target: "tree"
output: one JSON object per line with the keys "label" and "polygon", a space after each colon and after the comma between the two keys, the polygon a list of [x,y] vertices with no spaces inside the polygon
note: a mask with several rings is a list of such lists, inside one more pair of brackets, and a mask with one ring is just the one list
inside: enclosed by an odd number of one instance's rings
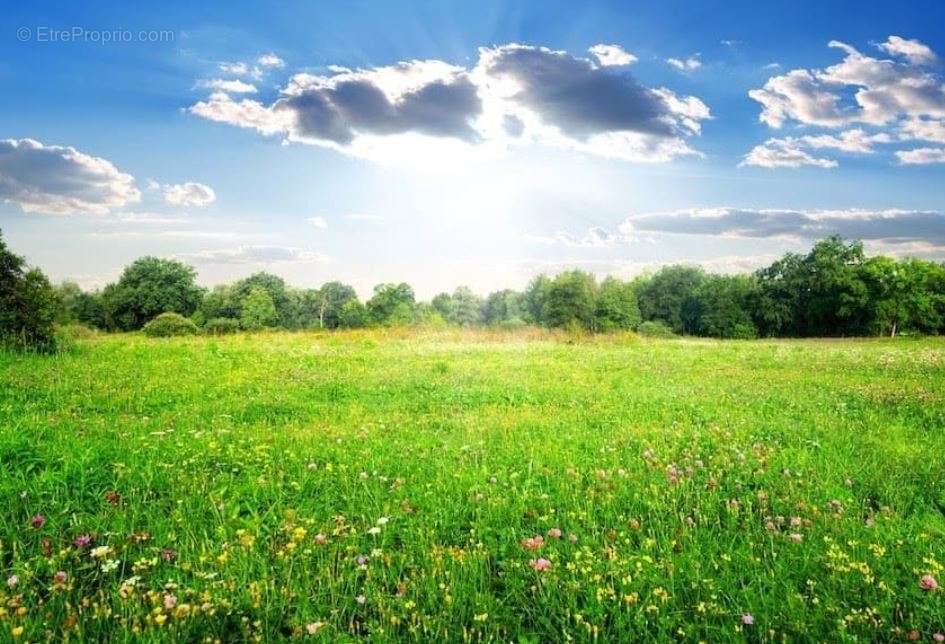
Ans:
{"label": "tree", "polygon": [[594,328],[603,331],[626,330],[632,330],[637,328],[641,322],[641,316],[633,284],[625,282],[613,277],[606,277],[600,285],[598,292],[594,315]]}
{"label": "tree", "polygon": [[552,281],[546,275],[538,275],[531,280],[524,293],[523,298],[525,321],[532,324],[541,325],[547,325],[544,316],[544,308],[548,290]]}
{"label": "tree", "polygon": [[350,286],[337,281],[324,283],[317,292],[317,311],[319,328],[337,328],[340,324],[339,315],[342,308],[348,301],[358,298],[354,288]]}
{"label": "tree", "polygon": [[338,324],[339,328],[361,328],[367,325],[369,321],[369,315],[367,309],[357,298],[347,300],[341,307],[338,314]]}
{"label": "tree", "polygon": [[164,312],[174,312],[190,316],[201,302],[203,290],[195,284],[196,273],[193,268],[177,261],[152,257],[145,257],[135,261],[124,270],[118,282],[107,286],[102,295],[105,319],[108,327],[127,331],[140,329],[144,324],[157,315]]}
{"label": "tree", "polygon": [[397,325],[410,324],[413,320],[413,311],[415,304],[415,296],[412,288],[406,283],[395,284],[391,283],[375,285],[373,297],[367,303],[367,309],[371,319],[374,323],[382,325]]}
{"label": "tree", "polygon": [[452,315],[453,307],[453,303],[451,295],[445,291],[434,296],[431,301],[431,306],[441,315],[444,320],[448,319]]}
{"label": "tree", "polygon": [[565,327],[576,323],[586,329],[593,329],[597,289],[596,281],[593,275],[579,270],[573,270],[559,273],[549,284],[545,290],[542,317],[545,324],[552,327]]}
{"label": "tree", "polygon": [[240,313],[239,304],[235,299],[233,289],[230,285],[218,284],[209,291],[204,294],[199,309],[206,320],[221,318],[238,318]]}
{"label": "tree", "polygon": [[242,301],[240,321],[242,328],[246,330],[258,330],[273,326],[279,321],[277,309],[269,292],[261,286],[254,286]]}
{"label": "tree", "polygon": [[296,328],[298,316],[297,303],[290,295],[283,278],[267,272],[258,272],[233,284],[231,288],[233,301],[237,303],[236,317],[242,318],[242,312],[239,308],[253,289],[257,287],[261,288],[268,293],[277,311],[276,319],[273,324],[288,328]]}
{"label": "tree", "polygon": [[0,344],[43,351],[55,350],[54,324],[59,305],[55,291],[43,273],[37,269],[27,269],[24,259],[9,251],[0,233]]}
{"label": "tree", "polygon": [[753,296],[756,282],[752,277],[741,275],[726,276],[722,275],[708,275],[695,291],[696,307],[699,315],[696,332],[700,335],[722,338],[732,338],[747,339],[757,337],[758,331],[752,319],[750,306]]}
{"label": "tree", "polygon": [[508,289],[491,293],[486,300],[484,307],[484,321],[490,325],[496,325],[512,321],[523,321],[524,315],[524,294]]}
{"label": "tree", "polygon": [[698,321],[699,313],[697,309],[696,290],[705,278],[705,272],[697,267],[676,265],[664,267],[643,282],[638,291],[638,301],[643,320],[662,320],[676,333],[695,334],[698,330]]}
{"label": "tree", "polygon": [[461,286],[456,288],[450,299],[451,305],[449,313],[443,317],[449,322],[464,327],[473,326],[481,323],[483,304],[482,298],[475,294],[467,286]]}

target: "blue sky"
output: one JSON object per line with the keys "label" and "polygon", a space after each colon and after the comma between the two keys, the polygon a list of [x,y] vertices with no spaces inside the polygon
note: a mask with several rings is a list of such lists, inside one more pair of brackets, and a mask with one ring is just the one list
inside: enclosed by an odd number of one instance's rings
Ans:
{"label": "blue sky", "polygon": [[945,258],[945,4],[860,2],[446,3],[230,3],[223,9],[167,1],[150,9],[115,3],[38,3],[8,7],[0,21],[0,142],[0,226],[11,245],[57,280],[72,278],[91,288],[116,278],[123,266],[142,254],[178,257],[195,265],[205,285],[268,269],[303,287],[341,278],[366,295],[377,281],[409,281],[423,297],[467,283],[480,292],[523,285],[532,275],[573,266],[625,276],[669,262],[692,262],[720,271],[751,270],[787,250],[803,250],[817,237],[836,232],[864,239],[873,252]]}

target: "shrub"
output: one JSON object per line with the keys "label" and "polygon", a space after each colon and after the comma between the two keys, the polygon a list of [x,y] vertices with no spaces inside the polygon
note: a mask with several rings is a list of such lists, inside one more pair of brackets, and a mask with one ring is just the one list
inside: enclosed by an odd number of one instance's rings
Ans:
{"label": "shrub", "polygon": [[238,332],[240,329],[240,324],[239,320],[232,318],[226,318],[222,317],[212,319],[207,322],[204,328],[204,332],[209,335],[224,335]]}
{"label": "shrub", "polygon": [[0,235],[0,346],[10,346],[14,348],[46,352],[56,350],[54,322],[58,309],[58,299],[53,288],[41,271],[27,268],[23,259],[9,251]]}
{"label": "shrub", "polygon": [[675,335],[671,328],[664,322],[661,320],[645,321],[640,325],[638,330],[639,334],[647,337],[660,338],[668,338],[675,337]]}
{"label": "shrub", "polygon": [[190,335],[196,334],[197,328],[193,321],[177,313],[167,312],[157,316],[143,327],[144,333],[151,337],[166,337]]}
{"label": "shrub", "polygon": [[526,327],[527,323],[520,317],[513,317],[499,322],[496,326],[501,329],[506,330],[518,330]]}

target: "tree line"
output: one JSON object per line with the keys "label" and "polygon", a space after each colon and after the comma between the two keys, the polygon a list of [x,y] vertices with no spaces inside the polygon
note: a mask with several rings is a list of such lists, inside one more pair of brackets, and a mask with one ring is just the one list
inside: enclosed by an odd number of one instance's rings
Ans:
{"label": "tree line", "polygon": [[[466,286],[434,296],[430,302],[418,301],[409,283],[385,283],[375,286],[372,296],[362,303],[353,287],[333,280],[317,288],[292,288],[279,276],[263,272],[207,290],[197,285],[195,269],[176,260],[145,256],[126,267],[118,280],[99,291],[86,292],[70,281],[52,287],[37,269],[27,270],[21,259],[7,251],[0,236],[0,334],[40,346],[52,336],[52,325],[77,323],[109,331],[137,331],[161,313],[174,312],[209,332],[266,329],[330,329],[409,325],[491,326],[509,328],[532,325],[600,332],[627,330],[663,335],[677,334],[729,338],[894,335],[901,333],[937,334],[945,332],[945,264],[914,258],[866,257],[862,244],[832,237],[817,242],[807,254],[790,253],[752,274],[718,275],[693,266],[672,265],[627,281],[612,276],[599,281],[592,274],[577,269],[534,278],[523,291],[504,289],[481,298]],[[23,331],[32,325],[48,331]]]}

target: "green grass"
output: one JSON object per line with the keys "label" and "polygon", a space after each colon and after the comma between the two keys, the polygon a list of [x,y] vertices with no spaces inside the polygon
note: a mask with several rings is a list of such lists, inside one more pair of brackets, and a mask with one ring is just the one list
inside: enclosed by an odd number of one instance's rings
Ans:
{"label": "green grass", "polygon": [[[0,585],[0,638],[101,640],[271,640],[295,636],[325,639],[553,641],[578,640],[889,640],[945,632],[945,592],[922,590],[919,580],[929,574],[945,584],[945,340],[729,341],[592,338],[569,343],[564,336],[531,332],[403,332],[269,334],[160,340],[125,334],[81,340],[72,352],[52,357],[0,355],[0,573],[20,579],[14,588]],[[521,542],[540,534],[542,547],[529,551]],[[93,537],[88,548],[72,545],[82,533]],[[551,562],[543,572],[529,566],[540,557]],[[111,550],[98,559],[89,552],[104,545]],[[33,515],[44,515],[45,525],[30,527]]]}

